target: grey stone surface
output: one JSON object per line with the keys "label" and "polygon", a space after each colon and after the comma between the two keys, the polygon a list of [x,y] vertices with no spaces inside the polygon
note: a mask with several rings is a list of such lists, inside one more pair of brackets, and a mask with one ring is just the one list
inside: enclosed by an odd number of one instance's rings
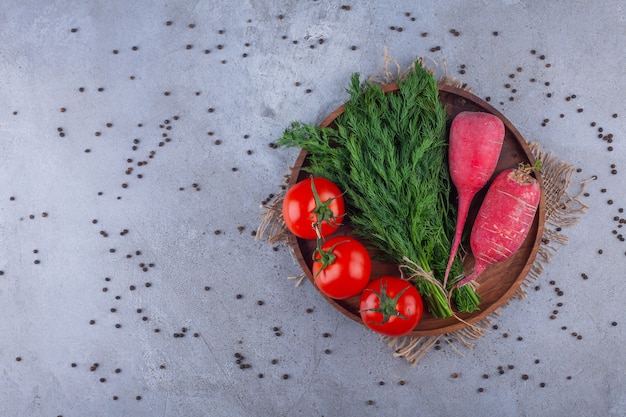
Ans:
{"label": "grey stone surface", "polygon": [[[453,416],[626,416],[625,335],[623,317],[625,245],[618,237],[624,204],[626,53],[626,6],[620,1],[370,1],[57,1],[4,1],[0,21],[0,266],[0,411],[3,416]],[[557,252],[526,299],[513,302],[494,323],[498,326],[460,356],[450,345],[429,352],[415,368],[393,354],[379,338],[330,307],[309,283],[297,288],[286,278],[299,272],[288,251],[256,240],[250,235],[259,222],[259,203],[276,190],[298,152],[269,147],[292,120],[316,123],[345,100],[350,73],[373,74],[381,64],[385,49],[404,67],[420,56],[442,76],[444,68],[505,114],[528,140],[539,142],[545,150],[581,169],[572,179],[579,182],[595,176],[582,200],[591,207],[578,224],[566,231],[571,241]],[[236,353],[251,367],[240,370]]]}

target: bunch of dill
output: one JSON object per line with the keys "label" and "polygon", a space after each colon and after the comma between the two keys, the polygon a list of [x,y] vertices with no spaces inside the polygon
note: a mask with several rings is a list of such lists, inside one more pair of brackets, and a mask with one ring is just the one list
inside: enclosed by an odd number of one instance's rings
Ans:
{"label": "bunch of dill", "polygon": [[[446,113],[439,99],[437,84],[432,74],[417,62],[403,79],[398,81],[399,91],[395,93],[386,93],[377,85],[359,80],[359,74],[353,74],[348,91],[351,97],[344,107],[344,112],[334,120],[335,128],[326,128],[294,122],[278,141],[279,145],[300,147],[308,152],[309,166],[305,169],[313,175],[328,178],[344,190],[348,216],[355,232],[412,276],[432,315],[442,319],[453,315],[446,291],[441,284],[449,256],[455,225],[455,208],[450,202],[451,183],[447,166]],[[459,312],[470,312],[476,310],[480,300],[471,286],[463,286],[453,290],[452,297]],[[451,276],[463,276],[463,266],[461,260],[455,259]]]}

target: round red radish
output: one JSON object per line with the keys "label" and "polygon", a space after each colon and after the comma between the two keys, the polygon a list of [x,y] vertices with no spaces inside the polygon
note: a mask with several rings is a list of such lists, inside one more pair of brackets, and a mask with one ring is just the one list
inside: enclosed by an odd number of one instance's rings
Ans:
{"label": "round red radish", "polygon": [[496,116],[489,113],[464,111],[455,116],[450,127],[448,155],[451,179],[457,190],[458,198],[457,223],[449,260],[444,278],[444,285],[446,285],[449,273],[460,243],[462,234],[472,200],[476,193],[485,186],[493,174],[499,158],[505,134],[505,128],[503,122]]}
{"label": "round red radish", "polygon": [[488,266],[508,259],[520,248],[531,229],[541,196],[540,186],[535,178],[529,174],[531,169],[516,168],[505,170],[498,174],[489,188],[479,210],[470,235],[470,244],[475,260],[473,273],[462,280],[455,286],[460,286],[478,277]]}

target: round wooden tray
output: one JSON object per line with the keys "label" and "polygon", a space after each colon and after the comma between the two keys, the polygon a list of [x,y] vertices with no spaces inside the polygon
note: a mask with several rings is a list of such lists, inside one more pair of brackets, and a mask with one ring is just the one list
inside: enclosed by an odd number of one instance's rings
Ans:
{"label": "round wooden tray", "polygon": [[[545,220],[545,198],[542,187],[542,195],[533,225],[522,247],[508,260],[490,267],[477,279],[477,292],[482,298],[478,311],[470,314],[457,314],[463,321],[453,318],[437,319],[425,310],[422,319],[416,327],[408,336],[434,336],[453,332],[484,319],[505,303],[519,287],[530,270],[540,246]],[[479,111],[488,112],[499,117],[505,125],[505,137],[500,157],[493,177],[502,170],[518,166],[522,162],[534,164],[534,158],[526,142],[516,128],[499,112],[483,100],[464,90],[445,85],[439,85],[439,99],[445,107],[448,118],[448,129],[453,118],[462,111]],[[289,240],[300,266],[309,280],[313,283],[312,266],[312,255],[315,248],[315,241],[299,239],[290,233]],[[359,296],[344,300],[336,300],[319,293],[338,310],[355,321],[362,323],[358,310]],[[307,152],[303,150],[297,158],[289,182],[290,187],[297,182],[306,178],[308,174],[300,169],[307,164]],[[371,279],[384,275],[399,275],[398,265],[373,262]],[[488,187],[487,185],[473,200],[466,226],[467,231],[472,224]],[[326,127],[334,127],[334,120],[345,110],[343,105],[332,112],[319,126]],[[336,231],[336,235],[351,235],[349,219]],[[465,263],[466,273],[472,270],[474,260],[470,252],[466,258]],[[384,92],[397,94],[398,84],[390,84],[383,87]],[[537,174],[538,181],[542,186],[541,176]]]}

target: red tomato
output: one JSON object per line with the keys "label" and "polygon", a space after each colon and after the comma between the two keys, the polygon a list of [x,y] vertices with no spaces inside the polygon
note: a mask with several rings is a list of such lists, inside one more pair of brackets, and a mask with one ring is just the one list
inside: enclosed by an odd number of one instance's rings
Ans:
{"label": "red tomato", "polygon": [[333,233],[342,223],[345,212],[344,200],[340,189],[332,182],[324,178],[309,178],[297,183],[289,189],[285,195],[282,208],[283,217],[288,230],[298,237],[305,239],[317,239],[317,235],[314,226],[318,222],[321,236],[326,237]]}
{"label": "red tomato", "polygon": [[346,236],[336,236],[325,242],[315,254],[312,270],[316,285],[323,294],[335,299],[345,299],[359,294],[366,286],[369,281],[372,265],[369,254],[364,246],[356,239]]}
{"label": "red tomato", "polygon": [[397,337],[405,335],[414,329],[422,317],[423,307],[421,296],[413,284],[398,277],[384,276],[374,280],[366,287],[361,296],[359,308],[363,322],[368,328],[384,335]]}

